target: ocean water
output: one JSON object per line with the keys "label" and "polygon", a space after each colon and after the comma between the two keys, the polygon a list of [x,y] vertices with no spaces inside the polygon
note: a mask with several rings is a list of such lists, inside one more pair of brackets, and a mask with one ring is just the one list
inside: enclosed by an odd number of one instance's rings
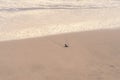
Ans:
{"label": "ocean water", "polygon": [[67,8],[103,8],[116,7],[120,7],[120,0],[0,0],[0,10],[2,11],[6,10],[6,11],[21,10],[25,10],[30,9],[28,10],[33,9],[43,9],[41,8],[45,9],[48,8],[53,9],[57,9],[64,8],[62,9]]}
{"label": "ocean water", "polygon": [[58,34],[65,33],[76,32],[94,30],[107,29],[120,28],[120,1],[118,0],[0,0],[0,41],[8,40],[12,40],[28,38],[35,37],[40,37],[45,36]]}

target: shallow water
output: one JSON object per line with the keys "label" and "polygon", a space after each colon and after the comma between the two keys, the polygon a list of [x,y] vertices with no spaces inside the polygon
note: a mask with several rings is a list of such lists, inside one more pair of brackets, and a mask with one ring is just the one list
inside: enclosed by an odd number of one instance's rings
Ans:
{"label": "shallow water", "polygon": [[46,1],[41,0],[37,0],[33,1],[34,0],[28,1],[30,0],[23,1],[19,1],[19,3],[18,4],[18,0],[0,0],[0,40],[7,40],[20,39],[32,37],[37,37],[63,33],[76,32],[92,30],[101,29],[108,29],[119,28],[120,26],[120,10],[119,5],[120,7],[120,1],[118,0],[106,0],[102,1],[98,0],[87,0],[89,1],[83,0],[78,1],[74,0],[71,0],[71,2],[67,0],[63,1],[59,0],[44,0]]}
{"label": "shallow water", "polygon": [[0,11],[7,11],[20,10],[35,9],[47,9],[45,8],[49,9],[47,8],[52,9],[61,9],[76,8],[103,8],[116,7],[120,7],[120,1],[118,0],[20,0],[22,1],[14,0],[10,1],[12,0],[0,0]]}

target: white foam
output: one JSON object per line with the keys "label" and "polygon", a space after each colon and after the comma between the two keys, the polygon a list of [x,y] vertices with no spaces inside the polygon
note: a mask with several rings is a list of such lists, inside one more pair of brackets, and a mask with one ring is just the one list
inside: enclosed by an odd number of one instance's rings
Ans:
{"label": "white foam", "polygon": [[65,25],[62,24],[58,25],[52,25],[41,27],[32,27],[20,30],[19,32],[19,30],[7,33],[6,32],[2,32],[0,35],[0,39],[1,41],[6,40],[12,40],[21,39],[35,37],[39,37],[51,35],[64,33],[75,32],[86,31],[102,29],[111,29],[120,27],[119,20],[117,24],[116,22],[115,24],[110,22],[110,23],[105,24],[95,23],[97,24],[92,24],[92,22],[77,23],[73,24]]}
{"label": "white foam", "polygon": [[34,11],[30,11],[16,12],[13,13],[9,12],[0,12],[0,41],[11,40],[22,39],[35,37],[39,37],[51,35],[66,33],[75,32],[85,31],[94,30],[107,29],[111,29],[120,27],[120,9],[118,8],[113,9],[109,8],[110,9],[92,9],[94,10],[89,9],[71,10],[43,10],[37,11],[39,10]]}
{"label": "white foam", "polygon": [[71,5],[72,3],[73,7],[75,5],[83,7],[120,7],[120,1],[118,0],[18,0],[20,1],[16,0],[0,0],[0,9],[4,9],[8,8],[6,9],[13,8],[19,8],[34,7],[41,7],[41,6],[45,7],[47,5],[54,5],[52,6],[57,5]]}

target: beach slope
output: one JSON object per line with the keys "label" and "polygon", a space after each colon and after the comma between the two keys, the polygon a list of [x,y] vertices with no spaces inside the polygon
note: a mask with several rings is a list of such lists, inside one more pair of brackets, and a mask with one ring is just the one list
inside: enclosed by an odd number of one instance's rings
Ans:
{"label": "beach slope", "polygon": [[[119,28],[115,30],[102,30],[90,31],[74,33],[65,34],[50,36],[43,37],[37,38],[33,38],[21,40],[6,41],[0,42],[0,80],[119,80],[120,78],[120,61],[119,63],[120,55],[120,38],[118,37],[120,33],[120,32]],[[70,46],[67,48],[65,48],[64,45],[66,43]]]}

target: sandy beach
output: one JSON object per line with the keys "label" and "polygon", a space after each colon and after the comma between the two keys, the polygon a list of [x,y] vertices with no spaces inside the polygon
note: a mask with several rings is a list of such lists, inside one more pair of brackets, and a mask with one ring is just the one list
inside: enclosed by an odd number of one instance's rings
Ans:
{"label": "sandy beach", "polygon": [[[120,33],[120,29],[114,30],[101,30],[89,31],[85,32],[73,33],[58,35],[43,37],[37,38],[33,38],[21,40],[17,40],[11,41],[0,42],[0,79],[3,80],[89,80],[119,80],[120,78],[120,61],[119,63],[120,55],[120,38],[118,38],[118,37]],[[65,40],[68,40],[66,41],[69,45],[68,49],[64,47]]]}
{"label": "sandy beach", "polygon": [[[119,63],[120,55],[120,40],[119,36],[120,32],[120,0],[23,0],[20,1],[16,0],[0,0],[0,80],[120,80],[120,61]],[[69,47],[64,47],[66,43]]]}

